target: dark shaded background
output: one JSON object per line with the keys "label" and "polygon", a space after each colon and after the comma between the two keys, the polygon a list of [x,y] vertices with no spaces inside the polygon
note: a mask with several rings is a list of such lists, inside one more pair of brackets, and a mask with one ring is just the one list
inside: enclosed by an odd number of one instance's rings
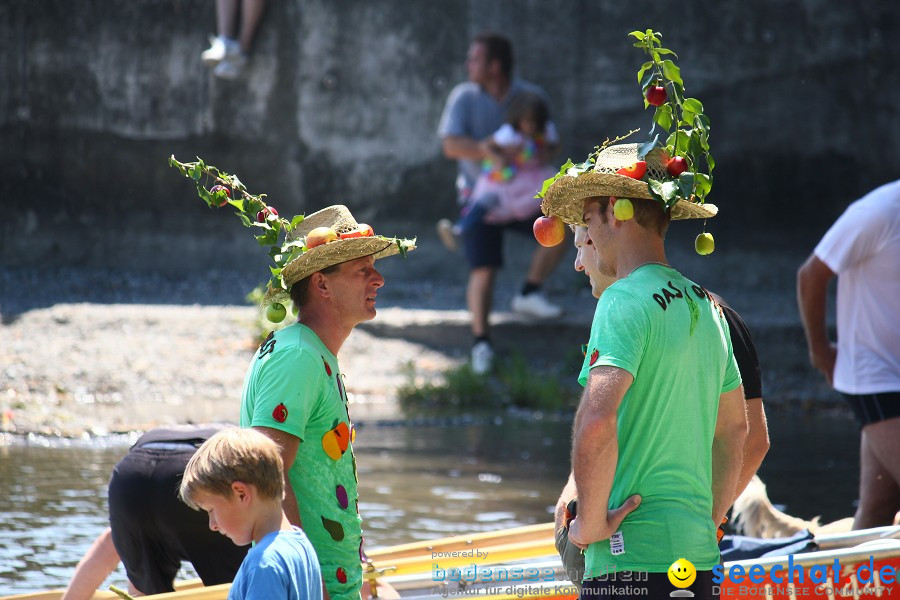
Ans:
{"label": "dark shaded background", "polygon": [[213,0],[3,0],[0,4],[0,264],[176,267],[182,264],[233,265],[256,253],[253,240],[223,211],[211,215],[187,182],[166,164],[170,153],[185,161],[197,155],[240,177],[253,193],[265,192],[282,214],[310,211],[335,202],[347,203],[362,221],[391,221],[411,230],[454,213],[454,165],[442,157],[435,129],[449,89],[464,78],[463,59],[472,34],[491,27],[510,35],[517,50],[517,72],[548,89],[565,144],[563,157],[583,158],[601,140],[650,124],[634,74],[644,58],[626,36],[630,30],[651,27],[664,33],[664,43],[677,51],[688,93],[703,100],[713,126],[713,152],[718,164],[711,198],[723,211],[711,226],[718,239],[752,247],[785,238],[795,246],[810,246],[850,201],[900,174],[900,121],[897,109],[900,3],[881,0],[634,1],[628,2],[557,1],[273,0],[262,22],[248,76],[234,83],[215,79],[198,59],[216,22]]}

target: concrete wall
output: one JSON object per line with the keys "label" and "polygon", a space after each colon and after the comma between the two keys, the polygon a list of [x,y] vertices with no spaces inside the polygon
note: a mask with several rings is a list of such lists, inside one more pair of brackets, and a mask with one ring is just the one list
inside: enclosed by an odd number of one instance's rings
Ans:
{"label": "concrete wall", "polygon": [[170,261],[187,247],[198,260],[235,261],[253,242],[225,211],[212,215],[165,160],[171,153],[184,160],[197,155],[240,177],[253,192],[265,192],[283,214],[311,210],[335,202],[346,202],[365,220],[426,221],[452,213],[454,165],[441,156],[435,129],[448,91],[465,76],[462,63],[471,35],[489,26],[507,33],[516,44],[518,73],[548,89],[569,157],[580,159],[606,137],[649,126],[650,112],[644,112],[634,73],[644,57],[626,39],[627,31],[652,27],[663,32],[668,46],[676,50],[689,93],[704,101],[713,126],[713,151],[719,165],[711,199],[723,209],[713,231],[754,244],[753,230],[784,231],[804,243],[820,235],[851,199],[900,175],[900,121],[897,109],[900,3],[877,0],[634,1],[626,2],[519,0],[272,0],[262,23],[248,76],[234,83],[215,79],[198,59],[216,22],[213,0],[1,0],[0,5],[0,161],[0,264],[27,265],[51,258],[61,264],[131,265]]}

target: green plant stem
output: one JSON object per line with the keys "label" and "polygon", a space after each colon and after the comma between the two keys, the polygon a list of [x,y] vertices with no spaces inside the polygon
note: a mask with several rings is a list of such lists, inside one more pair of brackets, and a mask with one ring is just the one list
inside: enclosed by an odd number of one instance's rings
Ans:
{"label": "green plant stem", "polygon": [[110,585],[109,590],[119,596],[124,600],[137,600],[126,591],[121,589],[114,585]]}
{"label": "green plant stem", "polygon": [[[674,139],[670,159],[674,159],[677,154],[679,133],[684,112],[682,103],[675,86],[675,82],[668,80],[664,74],[661,62],[653,51],[653,40],[649,39],[648,43],[645,46],[645,51],[649,54],[654,66],[654,70],[664,86],[671,89],[671,96],[673,107],[673,113]],[[696,177],[691,188],[691,196],[693,196],[696,188]],[[690,165],[692,172],[695,165]]]}
{"label": "green plant stem", "polygon": [[[245,189],[243,185],[237,185],[231,176],[221,173],[214,167],[201,163],[196,162],[192,163],[183,163],[172,157],[172,164],[177,165],[179,169],[186,175],[194,168],[198,166],[207,178],[203,185],[208,185],[209,178],[212,177],[215,184],[220,184],[238,192],[243,199],[259,203],[266,210],[271,208],[263,199],[263,195],[255,195],[251,194]],[[281,225],[285,232],[290,230],[290,222],[279,215],[276,219]],[[194,184],[201,185],[198,181]]]}

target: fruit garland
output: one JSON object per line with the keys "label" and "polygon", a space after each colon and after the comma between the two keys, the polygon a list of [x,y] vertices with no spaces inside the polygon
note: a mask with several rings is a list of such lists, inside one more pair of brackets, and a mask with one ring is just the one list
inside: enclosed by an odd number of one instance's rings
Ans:
{"label": "fruit garland", "polygon": [[[245,227],[255,228],[258,232],[254,236],[261,247],[266,249],[276,266],[270,267],[271,277],[267,285],[268,289],[288,289],[282,277],[282,270],[289,262],[306,251],[305,240],[291,240],[287,234],[303,221],[303,215],[294,216],[290,221],[280,216],[277,210],[264,202],[265,194],[256,195],[249,193],[237,176],[226,173],[198,158],[196,162],[179,162],[173,154],[169,159],[169,165],[194,181],[198,195],[210,207],[223,207],[230,204]],[[280,242],[282,232],[285,232],[284,243]]]}
{"label": "fruit garland", "polygon": [[[649,29],[643,32],[635,30],[628,35],[638,40],[633,44],[649,55],[650,60],[642,64],[637,74],[644,101],[644,107],[654,106],[653,125],[650,131],[651,139],[640,146],[638,154],[641,159],[659,146],[665,153],[666,169],[672,180],[658,180],[648,176],[645,161],[640,161],[629,167],[617,170],[617,174],[648,182],[649,193],[669,211],[680,199],[703,204],[712,187],[712,172],[715,166],[709,144],[710,120],[704,113],[702,103],[696,98],[685,97],[684,85],[679,68],[670,57],[678,58],[673,51],[661,45],[662,34]],[[590,154],[585,162],[574,164],[570,158],[552,178],[547,179],[535,197],[542,198],[554,182],[564,176],[574,176],[593,170],[599,153],[607,147],[625,139],[640,130],[636,129],[612,140],[607,139]],[[705,220],[704,231],[695,239],[695,250],[702,255],[708,255],[714,251],[714,237],[705,231]],[[633,206],[630,200],[622,198],[613,205],[616,219],[627,220],[633,218]],[[655,133],[657,126],[667,135],[664,143],[659,142],[661,133]],[[540,229],[551,229],[550,225],[542,224]],[[538,223],[535,222],[535,233],[538,238]]]}
{"label": "fruit garland", "polygon": [[[638,69],[637,78],[644,96],[644,107],[654,106],[653,125],[650,132],[652,139],[641,147],[638,155],[643,156],[661,144],[668,158],[665,169],[674,179],[668,182],[647,178],[650,193],[669,210],[680,199],[703,204],[712,187],[712,172],[716,166],[709,147],[710,120],[703,112],[703,105],[697,98],[685,97],[684,85],[679,68],[670,57],[677,58],[675,53],[661,44],[662,34],[649,29],[643,32],[635,30],[628,35],[636,39],[634,46],[642,50],[651,58]],[[706,232],[704,220],[703,231],[695,238],[695,251],[702,256],[713,252],[715,247],[713,235]],[[659,143],[659,134],[653,135],[657,125],[668,134],[664,144]]]}
{"label": "fruit garland", "polygon": [[[198,195],[210,208],[231,205],[245,227],[255,228],[258,232],[254,237],[275,263],[270,268],[271,277],[267,283],[268,297],[274,296],[277,291],[288,292],[288,287],[282,274],[285,267],[292,261],[313,247],[341,239],[376,236],[371,226],[361,223],[356,231],[338,234],[330,228],[320,227],[313,229],[304,239],[294,239],[290,234],[304,219],[303,215],[294,216],[289,220],[279,216],[278,210],[264,202],[265,194],[251,195],[237,176],[226,173],[214,166],[206,163],[198,157],[196,162],[180,162],[172,155],[169,159],[169,164],[194,182]],[[269,320],[276,323],[284,319],[286,311],[282,304],[275,302],[267,306],[266,315]],[[397,244],[401,256],[405,256],[414,240],[386,238]]]}
{"label": "fruit garland", "polygon": [[[628,34],[637,40],[634,46],[643,50],[651,59],[640,66],[637,76],[644,98],[645,109],[654,105],[653,126],[650,132],[651,139],[641,147],[639,154],[643,157],[657,146],[662,146],[669,157],[666,166],[672,181],[647,180],[652,195],[669,209],[680,199],[689,200],[693,199],[702,204],[712,187],[712,172],[716,164],[710,152],[709,140],[710,120],[704,113],[702,103],[696,98],[685,97],[684,85],[679,69],[668,56],[678,58],[673,51],[661,45],[662,34],[649,29],[644,32],[635,31]],[[660,134],[653,134],[658,125],[668,136],[662,145],[659,141]]]}

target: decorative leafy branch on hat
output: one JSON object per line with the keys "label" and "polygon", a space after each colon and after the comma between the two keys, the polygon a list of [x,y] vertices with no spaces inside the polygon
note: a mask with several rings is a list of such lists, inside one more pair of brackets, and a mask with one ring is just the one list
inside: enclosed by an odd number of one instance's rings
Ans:
{"label": "decorative leafy branch on hat", "polygon": [[[281,274],[284,267],[292,260],[307,250],[303,240],[294,240],[289,233],[304,219],[304,215],[298,215],[289,220],[279,216],[278,211],[264,202],[265,194],[254,195],[250,193],[236,175],[232,175],[206,163],[199,156],[196,162],[180,162],[172,154],[168,163],[194,182],[199,196],[210,208],[231,205],[245,227],[255,228],[258,232],[255,237],[260,246],[267,249],[267,253],[275,264],[270,266],[271,278],[268,283],[268,289],[287,289]],[[285,238],[280,242],[282,231]]]}
{"label": "decorative leafy branch on hat", "polygon": [[[674,180],[664,181],[648,178],[649,192],[670,209],[680,199],[703,203],[712,186],[712,172],[716,164],[710,152],[709,141],[710,121],[703,111],[703,105],[698,99],[686,97],[680,70],[671,58],[678,58],[675,53],[661,44],[661,33],[649,29],[643,32],[635,31],[628,34],[637,40],[634,46],[640,48],[651,58],[641,66],[636,75],[644,96],[645,107],[655,106],[654,125],[650,132],[651,140],[642,146],[639,153],[641,158],[658,146],[663,147],[667,155],[667,170]],[[668,135],[663,145],[659,141],[660,134],[653,135],[657,125]]]}
{"label": "decorative leafy branch on hat", "polygon": [[[264,201],[265,194],[254,195],[250,193],[236,175],[228,174],[198,157],[196,162],[180,162],[172,154],[168,163],[194,182],[199,196],[211,208],[232,205],[244,226],[257,229],[256,239],[260,246],[264,247],[275,265],[269,267],[271,275],[263,303],[277,309],[274,313],[266,312],[270,321],[279,322],[284,316],[284,307],[277,301],[286,297],[290,286],[284,280],[283,271],[288,264],[309,250],[307,238],[297,239],[291,234],[304,219],[303,215],[294,216],[289,220],[279,216],[278,211]],[[375,234],[371,227],[360,224],[360,231],[343,233],[340,237],[375,237],[396,244],[399,255],[406,257],[408,251],[415,248],[415,239],[389,238]],[[362,231],[363,226],[367,228],[367,232]],[[273,314],[281,314],[277,319]]]}
{"label": "decorative leafy branch on hat", "polygon": [[574,164],[570,157],[560,168],[559,172],[552,177],[547,179],[543,182],[542,189],[533,197],[538,198],[544,198],[545,194],[555,181],[566,175],[576,177],[581,174],[592,170],[601,151],[611,145],[624,140],[640,130],[639,128],[631,130],[626,134],[622,136],[618,136],[612,140],[607,137],[601,145],[594,146],[594,150],[583,163]]}

